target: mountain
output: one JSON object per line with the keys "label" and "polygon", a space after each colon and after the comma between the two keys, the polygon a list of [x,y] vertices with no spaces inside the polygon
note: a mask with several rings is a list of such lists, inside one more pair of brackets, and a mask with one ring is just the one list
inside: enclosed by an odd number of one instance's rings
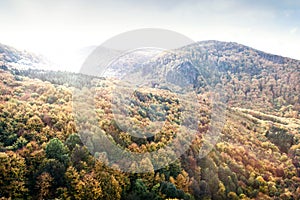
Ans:
{"label": "mountain", "polygon": [[[0,197],[4,199],[144,199],[300,199],[300,121],[299,117],[300,61],[266,53],[235,43],[212,41],[203,41],[173,51],[148,54],[142,51],[127,54],[106,68],[109,72],[106,78],[84,74],[50,71],[38,69],[21,69],[8,66],[23,57],[23,52],[8,50],[2,54],[2,58],[16,58],[14,62],[3,59],[0,72]],[[145,155],[134,160],[136,153]],[[158,153],[151,157],[146,153]]]}
{"label": "mountain", "polygon": [[[122,69],[127,72],[125,79],[127,81],[131,79],[136,80],[139,75],[143,83],[148,81],[159,80],[161,85],[165,84],[178,84],[182,86],[192,84],[196,91],[200,93],[211,88],[220,87],[227,102],[231,106],[239,106],[256,109],[263,112],[272,113],[279,116],[284,115],[281,111],[290,106],[295,112],[292,117],[299,118],[300,104],[300,100],[296,94],[300,94],[300,61],[263,52],[246,46],[231,42],[209,41],[203,41],[172,51],[163,52],[139,64],[140,68],[134,67],[136,65],[126,65],[132,61],[128,61],[126,64],[110,66],[107,70],[112,71],[111,74]],[[128,67],[124,69],[124,65],[132,66],[132,69]],[[121,58],[126,60],[126,56]],[[125,76],[124,72],[122,76]]]}
{"label": "mountain", "polygon": [[32,53],[25,51],[21,51],[14,48],[0,43],[0,65],[3,65],[19,69],[26,69],[30,68],[35,69],[51,69],[52,66],[53,68],[53,64],[48,60],[45,57],[36,55]]}

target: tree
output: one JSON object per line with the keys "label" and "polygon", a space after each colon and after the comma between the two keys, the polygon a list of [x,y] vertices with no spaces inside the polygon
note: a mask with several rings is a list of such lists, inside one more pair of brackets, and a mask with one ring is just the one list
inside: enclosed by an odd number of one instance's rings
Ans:
{"label": "tree", "polygon": [[45,172],[44,171],[37,179],[37,183],[36,188],[37,188],[39,192],[38,193],[38,198],[39,200],[48,199],[49,197],[50,192],[51,184],[53,180],[52,176],[49,173]]}
{"label": "tree", "polygon": [[70,151],[72,151],[76,145],[77,143],[78,145],[82,144],[81,140],[78,134],[74,133],[70,135],[69,136],[66,141],[65,143],[67,147],[68,147]]}
{"label": "tree", "polygon": [[79,171],[86,168],[88,164],[92,165],[92,162],[94,162],[89,154],[89,152],[85,146],[82,146],[76,145],[72,152],[71,153],[70,159],[73,166]]}
{"label": "tree", "polygon": [[161,192],[166,195],[167,198],[176,198],[177,196],[177,190],[174,184],[173,184],[169,182],[162,182],[161,187]]}
{"label": "tree", "polygon": [[66,185],[70,193],[75,193],[76,189],[76,185],[77,185],[80,179],[80,176],[77,170],[72,166],[70,166],[65,173]]}
{"label": "tree", "polygon": [[84,199],[89,199],[94,200],[103,198],[102,190],[100,182],[97,180],[94,173],[85,173],[85,171],[81,171],[80,173],[73,167],[69,167],[66,172],[65,175],[67,185],[67,189],[68,193],[67,196],[77,200]]}
{"label": "tree", "polygon": [[68,159],[66,148],[62,142],[59,139],[55,138],[50,140],[46,147],[46,157],[50,159],[55,159],[63,163],[67,163]]}
{"label": "tree", "polygon": [[189,187],[191,184],[190,178],[189,177],[187,173],[187,171],[186,173],[183,169],[182,172],[176,177],[176,181],[175,183],[177,188],[182,190],[187,193],[188,191],[189,193]]}
{"label": "tree", "polygon": [[238,200],[239,198],[236,194],[235,192],[229,192],[227,196],[229,198],[227,199],[234,200]]}
{"label": "tree", "polygon": [[94,168],[92,172],[94,177],[100,182],[100,185],[103,192],[102,195],[102,199],[113,199],[117,200],[121,199],[122,188],[120,183],[116,178],[117,172],[112,171],[106,168],[101,162],[97,161]]}
{"label": "tree", "polygon": [[34,130],[38,132],[40,132],[42,129],[44,125],[42,121],[39,117],[35,115],[35,116],[32,117],[28,120],[26,125],[27,129],[32,131]]}
{"label": "tree", "polygon": [[41,166],[38,174],[41,174],[45,172],[49,173],[53,178],[53,180],[52,184],[54,188],[56,188],[64,185],[65,182],[64,175],[66,169],[63,163],[62,163],[55,159],[45,159]]}
{"label": "tree", "polygon": [[149,158],[148,159],[147,157],[142,159],[139,166],[139,170],[141,170],[142,174],[139,174],[138,176],[143,179],[146,186],[148,187],[152,186],[154,177],[154,169],[152,163]]}
{"label": "tree", "polygon": [[183,198],[184,196],[184,192],[181,190],[177,190],[175,185],[169,182],[162,182],[160,190],[166,197],[167,198]]}
{"label": "tree", "polygon": [[14,150],[20,149],[24,147],[28,142],[25,138],[21,136],[21,138],[20,136],[12,146]]}
{"label": "tree", "polygon": [[21,198],[25,198],[28,191],[28,190],[25,185],[25,181],[26,181],[25,177],[26,171],[26,166],[24,158],[13,152],[9,151],[5,153],[0,152],[0,196],[13,198],[14,199]]}

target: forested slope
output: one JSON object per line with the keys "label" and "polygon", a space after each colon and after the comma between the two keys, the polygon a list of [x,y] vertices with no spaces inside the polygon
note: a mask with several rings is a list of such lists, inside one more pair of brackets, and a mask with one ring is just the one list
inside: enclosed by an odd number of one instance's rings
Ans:
{"label": "forested slope", "polygon": [[[155,171],[155,164],[146,159],[131,166],[147,169],[148,173],[126,173],[106,166],[98,145],[87,141],[93,134],[81,139],[80,129],[76,124],[72,102],[74,89],[92,85],[92,77],[73,73],[36,70],[21,70],[12,68],[7,62],[1,66],[0,75],[0,198],[6,199],[169,199],[300,199],[300,147],[299,94],[299,61],[266,54],[237,44],[210,42],[205,51],[200,49],[194,51],[198,63],[182,63],[189,66],[200,67],[200,63],[205,63],[195,82],[195,89],[198,93],[196,101],[200,103],[198,130],[191,145],[175,162]],[[155,137],[136,138],[121,130],[116,123],[111,108],[111,90],[116,80],[93,77],[99,82],[94,96],[99,126],[104,130],[106,135],[119,146],[132,152],[154,151],[172,142],[176,136],[176,128],[180,121],[179,115],[182,110],[175,95],[160,88],[139,89],[132,95],[130,110],[132,120],[136,120],[141,127],[153,120],[163,121],[166,127]],[[225,73],[218,73],[221,79],[215,78],[216,82],[206,83],[211,86],[221,84],[227,96],[225,103],[227,107],[224,117],[225,123],[217,141],[208,155],[202,158],[198,155],[205,142],[204,136],[211,122],[211,103],[208,99],[209,93],[208,86],[199,82],[206,77],[205,70],[208,65],[213,63]],[[159,59],[168,68],[168,55],[152,62],[158,64]],[[87,149],[95,149],[94,156]],[[83,145],[82,141],[87,142],[89,147]],[[243,63],[245,67],[238,67]],[[192,55],[192,51],[187,55]],[[242,62],[241,57],[245,58]]]}

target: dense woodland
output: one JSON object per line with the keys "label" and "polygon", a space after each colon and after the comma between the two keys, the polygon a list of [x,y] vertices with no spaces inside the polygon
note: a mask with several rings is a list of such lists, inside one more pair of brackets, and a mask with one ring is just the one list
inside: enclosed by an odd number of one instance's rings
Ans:
{"label": "dense woodland", "polygon": [[[164,84],[157,88],[139,89],[129,100],[130,120],[125,125],[125,129],[120,129],[113,116],[111,105],[112,96],[111,89],[117,81],[73,73],[38,70],[23,70],[12,68],[7,60],[1,64],[0,79],[0,199],[122,199],[126,200],[137,199],[285,199],[300,199],[300,100],[299,96],[300,84],[300,61],[267,54],[238,44],[210,41],[196,44],[176,57],[172,54],[168,54],[148,63],[148,65],[162,65],[167,67],[158,69],[170,70],[170,66],[177,65],[177,69],[188,77],[195,77],[195,70],[181,71],[186,66],[191,69],[196,66],[198,73],[195,79],[190,80],[197,92],[196,102],[201,105],[197,113],[199,121],[193,141],[182,155],[164,168],[156,169],[157,164],[146,158],[139,163],[129,163],[130,167],[140,167],[148,173],[128,173],[107,165],[101,146],[95,143],[93,133],[82,134],[76,120],[86,120],[83,115],[76,116],[73,111],[73,93],[76,89],[88,88],[97,82],[94,96],[97,122],[106,135],[117,145],[132,152],[151,152],[171,143],[178,138],[184,143],[187,138],[176,136],[176,129],[181,122],[180,114],[183,109],[172,92],[164,90]],[[208,100],[211,93],[208,87],[221,87],[224,92],[226,109],[225,122],[221,127],[218,140],[206,157],[199,157],[199,151],[205,144],[205,135],[211,124],[212,102]],[[155,121],[164,122],[162,130],[153,137],[136,138],[125,132],[126,128],[138,128]],[[212,78],[207,72],[211,66],[217,67],[218,71]],[[193,56],[191,60],[177,64],[183,57]],[[137,127],[132,127],[131,121],[136,121]],[[87,119],[85,126],[91,126]],[[177,74],[171,74],[171,80]]]}

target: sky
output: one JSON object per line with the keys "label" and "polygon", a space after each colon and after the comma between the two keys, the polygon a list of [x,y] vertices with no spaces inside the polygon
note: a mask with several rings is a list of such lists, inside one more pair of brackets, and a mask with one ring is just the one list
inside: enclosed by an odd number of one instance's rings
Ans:
{"label": "sky", "polygon": [[258,1],[236,0],[153,0],[149,1],[133,0],[117,0],[113,1],[89,0],[0,0],[0,43],[46,56],[51,60],[64,66],[66,70],[76,71],[73,66],[74,62],[80,63],[84,58],[78,58],[82,51],[86,51],[91,46],[97,46],[116,35],[131,30],[145,28],[159,28],[172,30],[185,35],[195,41],[214,40],[237,42],[266,52],[293,58],[300,60],[300,0],[262,0]]}

